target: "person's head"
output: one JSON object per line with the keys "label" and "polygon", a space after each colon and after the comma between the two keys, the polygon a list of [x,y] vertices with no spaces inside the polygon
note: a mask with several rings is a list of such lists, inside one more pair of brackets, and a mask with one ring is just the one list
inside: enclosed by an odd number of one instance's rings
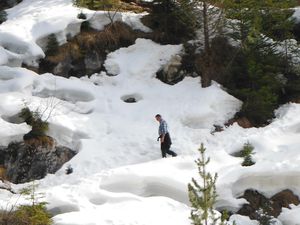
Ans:
{"label": "person's head", "polygon": [[160,114],[157,114],[155,117],[156,120],[160,122],[162,118]]}

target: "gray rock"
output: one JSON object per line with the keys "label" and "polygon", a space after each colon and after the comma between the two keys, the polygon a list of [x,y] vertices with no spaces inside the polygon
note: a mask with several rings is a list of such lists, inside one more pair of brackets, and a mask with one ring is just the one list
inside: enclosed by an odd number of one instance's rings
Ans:
{"label": "gray rock", "polygon": [[181,64],[182,58],[180,55],[174,55],[167,64],[163,66],[163,67],[157,74],[157,78],[164,82],[168,84],[174,84],[183,79],[184,75],[180,70],[182,63]]}
{"label": "gray rock", "polygon": [[95,51],[91,51],[93,52],[88,52],[85,56],[84,60],[85,68],[87,72],[87,74],[91,74],[97,72],[99,72],[103,64],[103,60],[104,61],[100,55]]}
{"label": "gray rock", "polygon": [[57,75],[64,76],[66,76],[69,72],[71,69],[71,59],[70,57],[66,57],[63,61],[59,62],[53,69],[53,73]]}
{"label": "gray rock", "polygon": [[42,145],[37,146],[28,144],[24,142],[20,142],[16,143],[11,143],[9,146],[0,148],[1,162],[6,170],[6,176],[9,181],[16,184],[28,182],[33,180],[42,179],[49,173],[53,174],[62,167],[64,163],[68,162],[76,153],[76,152],[64,146]]}

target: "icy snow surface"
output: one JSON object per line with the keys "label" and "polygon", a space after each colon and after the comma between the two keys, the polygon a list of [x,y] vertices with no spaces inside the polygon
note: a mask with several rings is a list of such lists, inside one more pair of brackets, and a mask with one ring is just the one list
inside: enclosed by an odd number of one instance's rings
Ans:
{"label": "icy snow surface", "polygon": [[[55,225],[157,225],[161,224],[188,225],[190,209],[187,193],[187,185],[192,177],[199,178],[194,160],[198,157],[197,147],[203,142],[211,159],[208,170],[218,173],[217,191],[219,195],[217,207],[236,210],[246,201],[238,198],[246,188],[254,188],[269,196],[281,190],[288,188],[300,196],[300,156],[299,152],[300,138],[300,107],[296,104],[286,104],[276,111],[277,117],[268,127],[244,129],[235,124],[227,128],[223,132],[211,134],[214,125],[221,125],[233,116],[239,109],[241,102],[229,95],[216,83],[207,88],[201,88],[199,78],[186,78],[181,82],[172,86],[166,85],[155,78],[155,73],[175,55],[183,49],[181,45],[159,45],[149,40],[138,39],[134,45],[120,49],[108,55],[105,66],[111,77],[104,73],[96,74],[90,77],[68,79],[48,74],[38,75],[24,68],[0,66],[0,145],[6,145],[12,141],[18,141],[31,129],[15,117],[25,104],[32,109],[45,109],[51,105],[56,106],[50,118],[50,134],[60,142],[79,152],[69,163],[75,171],[71,174],[66,176],[64,167],[55,174],[50,175],[39,181],[39,191],[45,193],[49,209],[54,215]],[[55,33],[63,40],[73,26],[79,23],[76,17],[78,10],[74,8],[69,0],[24,0],[20,5],[8,10],[9,20],[0,26],[0,64],[19,66],[22,61],[34,60],[44,54],[37,42],[51,33]],[[159,144],[156,140],[158,125],[154,117],[159,112],[168,122],[173,142],[172,149],[178,153],[178,157],[161,159]],[[230,155],[241,149],[248,140],[254,147],[256,165],[249,167],[241,167],[242,159]],[[299,207],[293,205],[292,209],[284,209],[279,218],[285,225],[300,224]],[[0,194],[0,206],[4,208],[13,203],[17,197],[1,189]],[[121,14],[122,19],[138,29],[143,29],[138,19],[141,15]],[[240,225],[256,225],[257,221],[252,221],[243,216],[235,215],[230,219]],[[100,29],[102,25],[100,13],[97,13],[94,26]],[[124,99],[134,97],[137,103],[125,103]],[[13,185],[17,191],[25,185]],[[87,11],[89,16],[93,17],[93,12]],[[26,201],[21,198],[18,203]]]}

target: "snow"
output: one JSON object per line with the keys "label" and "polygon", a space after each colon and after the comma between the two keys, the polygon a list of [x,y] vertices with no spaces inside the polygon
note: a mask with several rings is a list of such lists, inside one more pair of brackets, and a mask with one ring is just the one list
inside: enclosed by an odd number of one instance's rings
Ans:
{"label": "snow", "polygon": [[[6,10],[8,14],[8,20],[0,25],[0,65],[6,65],[18,67],[25,63],[33,66],[37,65],[37,60],[43,57],[47,41],[47,37],[51,34],[55,34],[60,44],[64,44],[69,36],[74,36],[80,32],[80,25],[83,21],[76,16],[81,12],[85,13],[92,27],[96,29],[102,30],[104,26],[110,23],[108,12],[97,12],[81,9],[74,7],[71,0],[52,0],[48,3],[38,0],[23,0],[21,3],[10,9]],[[122,13],[118,12],[114,17],[114,21],[119,20],[124,22],[131,26],[134,29],[138,29],[147,32],[151,30],[145,26],[140,22],[140,18],[146,13],[139,14],[131,13]]]}
{"label": "snow", "polygon": [[[207,169],[212,173],[218,173],[217,189],[218,193],[217,207],[235,211],[247,201],[239,198],[245,189],[252,188],[259,190],[268,197],[284,189],[289,188],[300,197],[299,137],[300,127],[300,105],[291,103],[284,105],[276,111],[276,118],[268,127],[244,129],[235,124],[226,128],[221,132],[212,134],[213,125],[222,125],[239,110],[242,102],[229,95],[217,82],[207,88],[201,88],[199,78],[187,78],[173,86],[167,85],[155,78],[155,73],[173,57],[182,51],[182,45],[160,45],[149,40],[137,39],[135,44],[126,48],[122,48],[108,55],[105,65],[108,75],[104,72],[80,79],[72,77],[68,79],[47,73],[39,75],[20,66],[22,62],[34,61],[44,55],[42,44],[47,35],[55,33],[63,44],[68,33],[76,34],[80,20],[76,17],[79,10],[73,7],[70,0],[23,0],[22,3],[8,10],[9,20],[0,25],[0,100],[0,145],[4,146],[13,141],[19,141],[31,128],[19,121],[16,116],[25,105],[34,110],[47,110],[45,116],[49,115],[49,109],[54,108],[49,119],[50,127],[49,135],[55,138],[60,144],[68,146],[79,153],[55,174],[50,174],[40,181],[36,181],[39,185],[38,191],[43,192],[56,225],[152,225],[162,224],[189,225],[190,206],[187,194],[187,186],[192,177],[199,179],[194,160],[199,156],[197,150],[202,142],[207,149],[207,155],[212,159]],[[157,136],[158,125],[154,118],[158,112],[168,121],[173,144],[172,149],[179,155],[175,158],[161,158]],[[241,167],[242,158],[233,157],[232,153],[240,150],[247,141],[254,146],[254,159],[256,164],[250,167]],[[279,218],[284,225],[294,225],[300,222],[299,206],[294,206],[290,209],[284,209]],[[139,23],[140,14],[121,13],[116,15],[134,28],[148,30]],[[87,10],[88,18],[96,28],[102,29],[107,22],[104,18],[105,12],[94,12]],[[4,190],[0,190],[0,208],[15,203],[16,196]],[[240,225],[255,225],[259,223],[241,215],[234,215],[229,219]],[[72,166],[74,172],[68,176],[64,173],[68,165]],[[138,101],[132,104],[123,101],[132,96]],[[20,189],[28,184],[12,185],[15,190]],[[25,200],[21,198],[17,201],[21,204]]]}

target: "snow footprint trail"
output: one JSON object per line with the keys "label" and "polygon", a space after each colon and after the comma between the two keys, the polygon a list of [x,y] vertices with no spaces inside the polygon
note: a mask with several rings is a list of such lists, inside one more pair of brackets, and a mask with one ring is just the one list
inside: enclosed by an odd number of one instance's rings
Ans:
{"label": "snow footprint trail", "polygon": [[[122,225],[142,224],[147,225],[159,224],[163,223],[168,224],[171,220],[174,225],[190,224],[189,219],[190,208],[185,203],[187,200],[186,186],[182,175],[190,171],[191,164],[194,164],[191,159],[186,159],[184,163],[178,159],[162,159],[156,161],[104,171],[86,178],[77,181],[72,185],[57,186],[49,189],[47,193],[50,211],[55,214],[54,219],[56,225],[80,225],[84,224],[107,225],[115,224]],[[175,172],[178,180],[168,178]],[[62,197],[60,193],[65,193]],[[118,212],[116,217],[115,212]]]}
{"label": "snow footprint trail", "polygon": [[145,198],[160,197],[169,198],[186,205],[189,205],[189,201],[187,193],[187,183],[190,182],[190,169],[196,169],[193,159],[193,157],[177,158],[169,158],[156,160],[141,164],[133,165],[126,167],[112,170],[105,174],[101,177],[100,188],[113,193],[126,193]]}
{"label": "snow footprint trail", "polygon": [[187,186],[169,177],[170,176],[163,177],[159,175],[154,175],[150,177],[145,177],[139,176],[135,174],[119,174],[121,175],[116,175],[112,177],[109,177],[107,181],[103,181],[103,184],[101,184],[101,188],[108,191],[118,193],[130,193],[138,196],[145,197],[161,197],[163,196],[183,203],[188,205],[188,201],[185,189]]}

